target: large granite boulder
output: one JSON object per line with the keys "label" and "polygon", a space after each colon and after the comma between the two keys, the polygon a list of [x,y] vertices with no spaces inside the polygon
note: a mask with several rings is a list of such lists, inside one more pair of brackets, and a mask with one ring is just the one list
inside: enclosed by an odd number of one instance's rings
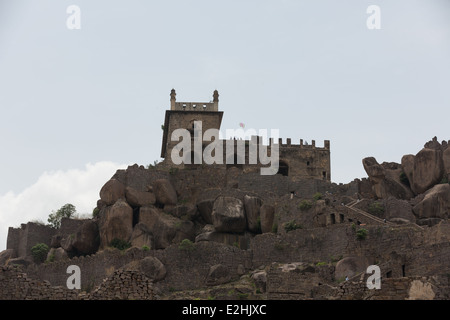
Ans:
{"label": "large granite boulder", "polygon": [[163,205],[176,205],[177,203],[177,197],[176,190],[168,179],[159,179],[154,181],[153,186],[153,191],[155,195],[157,203]]}
{"label": "large granite boulder", "polygon": [[425,144],[423,149],[419,151],[416,155],[406,155],[402,157],[402,167],[410,183],[411,188],[415,195],[423,193],[446,178],[448,182],[450,170],[450,148],[448,148],[448,143],[444,140],[441,145],[435,136],[433,139]]}
{"label": "large granite boulder", "polygon": [[12,259],[16,258],[16,255],[13,249],[7,249],[0,252],[0,266],[6,265],[9,260]]}
{"label": "large granite boulder", "polygon": [[197,204],[198,211],[200,216],[206,224],[213,224],[212,217],[212,213],[215,199],[207,199],[199,202]]}
{"label": "large granite boulder", "polygon": [[142,223],[146,225],[153,236],[154,244],[154,249],[163,249],[174,243],[178,243],[185,239],[188,239],[194,242],[195,236],[195,232],[194,223],[191,221],[179,219],[156,208],[152,207],[141,207],[139,213],[139,223]]}
{"label": "large granite boulder", "polygon": [[132,246],[135,247],[141,248],[145,246],[149,248],[153,248],[153,235],[149,227],[143,223],[138,223],[134,226],[130,241]]}
{"label": "large granite boulder", "polygon": [[444,150],[443,155],[443,160],[444,170],[444,174],[447,179],[447,182],[450,182],[450,147],[448,147]]}
{"label": "large granite boulder", "polygon": [[219,196],[214,203],[212,215],[213,224],[216,231],[221,232],[244,232],[247,224],[244,210],[244,206],[241,200],[233,197],[229,197]]}
{"label": "large granite boulder", "polygon": [[153,192],[144,191],[140,191],[135,189],[131,187],[126,187],[125,190],[125,197],[127,202],[133,207],[138,207],[154,205],[156,201],[156,198]]}
{"label": "large granite boulder", "polygon": [[100,212],[99,227],[99,231],[101,243],[102,248],[109,246],[112,240],[116,238],[120,240],[129,241],[131,237],[133,230],[133,210],[125,200],[120,199],[112,206],[107,207]]}
{"label": "large granite boulder", "polygon": [[155,257],[146,257],[140,261],[140,271],[145,274],[148,278],[153,280],[155,282],[160,281],[164,279],[166,275],[166,269],[164,265],[160,260]]}
{"label": "large granite boulder", "polygon": [[401,224],[402,223],[408,223],[410,222],[415,223],[416,219],[412,209],[412,206],[409,201],[395,198],[396,197],[390,197],[383,201],[385,210],[384,217],[388,220],[392,222]]}
{"label": "large granite boulder", "polygon": [[415,194],[419,194],[424,192],[433,186],[441,181],[443,176],[444,170],[444,165],[441,150],[423,148],[414,158],[414,168],[413,170],[411,187]]}
{"label": "large granite boulder", "polygon": [[368,157],[363,159],[363,166],[372,184],[373,191],[377,197],[381,199],[388,198],[390,195],[400,199],[409,199],[413,197],[413,194],[408,185],[401,182],[400,177],[403,170],[401,165],[393,162],[379,164],[374,157]]}
{"label": "large granite boulder", "polygon": [[97,223],[93,220],[86,220],[75,232],[67,236],[65,239],[61,240],[61,245],[65,251],[77,256],[82,255],[87,255],[95,253],[98,250],[100,243],[99,231]]}
{"label": "large granite boulder", "polygon": [[446,183],[447,184],[439,184],[435,186],[429,190],[425,193],[422,200],[413,207],[414,214],[418,220],[418,224],[425,225],[433,225],[437,223],[443,219],[448,219],[449,215],[450,207],[450,185]]}
{"label": "large granite boulder", "polygon": [[125,199],[125,185],[121,182],[115,179],[109,179],[101,189],[100,192],[100,198],[103,203],[108,206],[113,205],[117,200],[121,199]]}
{"label": "large granite boulder", "polygon": [[206,283],[208,286],[212,286],[219,285],[229,282],[231,280],[230,269],[225,266],[221,264],[219,264],[211,266],[207,276]]}

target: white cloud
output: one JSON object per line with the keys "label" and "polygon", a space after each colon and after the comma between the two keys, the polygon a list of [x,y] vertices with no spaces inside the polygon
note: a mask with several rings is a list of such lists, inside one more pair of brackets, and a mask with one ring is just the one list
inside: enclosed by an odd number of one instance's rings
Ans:
{"label": "white cloud", "polygon": [[21,223],[26,223],[32,220],[38,220],[47,223],[48,216],[53,210],[55,211],[65,204],[70,203],[76,207],[77,213],[82,214],[91,214],[96,205],[101,187],[113,176],[117,169],[126,168],[126,165],[122,165],[106,161],[93,164],[86,164],[85,169],[72,169],[65,171],[44,172],[35,183],[18,194],[10,192],[0,196],[0,252],[6,248],[7,233],[9,227],[19,227]]}

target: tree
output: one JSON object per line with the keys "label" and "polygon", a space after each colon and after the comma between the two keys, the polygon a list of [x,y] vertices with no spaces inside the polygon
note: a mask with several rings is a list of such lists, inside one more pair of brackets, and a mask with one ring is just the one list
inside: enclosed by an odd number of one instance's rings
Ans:
{"label": "tree", "polygon": [[31,248],[31,252],[33,259],[36,263],[40,263],[44,262],[47,257],[48,251],[49,251],[49,247],[45,244],[43,243],[39,243],[37,244]]}
{"label": "tree", "polygon": [[62,218],[70,218],[76,213],[76,209],[74,205],[70,204],[66,204],[63,206],[55,212],[53,210],[52,212],[49,216],[48,221],[52,227],[57,229],[60,227]]}

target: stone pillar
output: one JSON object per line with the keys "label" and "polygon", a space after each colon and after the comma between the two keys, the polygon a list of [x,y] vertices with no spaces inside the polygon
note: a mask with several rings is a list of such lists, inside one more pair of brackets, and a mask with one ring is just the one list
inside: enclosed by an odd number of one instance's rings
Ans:
{"label": "stone pillar", "polygon": [[175,89],[172,89],[171,92],[170,97],[172,98],[170,99],[171,105],[171,110],[175,110],[176,94]]}
{"label": "stone pillar", "polygon": [[215,90],[213,94],[214,110],[214,111],[218,111],[218,110],[219,94],[217,90]]}

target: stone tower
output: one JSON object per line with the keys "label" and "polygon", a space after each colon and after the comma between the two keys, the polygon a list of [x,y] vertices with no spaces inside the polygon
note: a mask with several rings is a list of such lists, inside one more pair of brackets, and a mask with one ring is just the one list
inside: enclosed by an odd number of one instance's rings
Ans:
{"label": "stone tower", "polygon": [[171,153],[173,148],[179,141],[171,141],[172,133],[175,129],[183,128],[188,130],[191,134],[192,139],[194,139],[194,122],[201,121],[202,127],[202,136],[205,131],[211,128],[220,130],[223,114],[223,112],[218,110],[219,94],[217,90],[214,91],[212,102],[176,102],[176,90],[172,88],[170,95],[170,110],[166,110],[163,131],[163,136],[161,156],[166,164],[171,164]]}

